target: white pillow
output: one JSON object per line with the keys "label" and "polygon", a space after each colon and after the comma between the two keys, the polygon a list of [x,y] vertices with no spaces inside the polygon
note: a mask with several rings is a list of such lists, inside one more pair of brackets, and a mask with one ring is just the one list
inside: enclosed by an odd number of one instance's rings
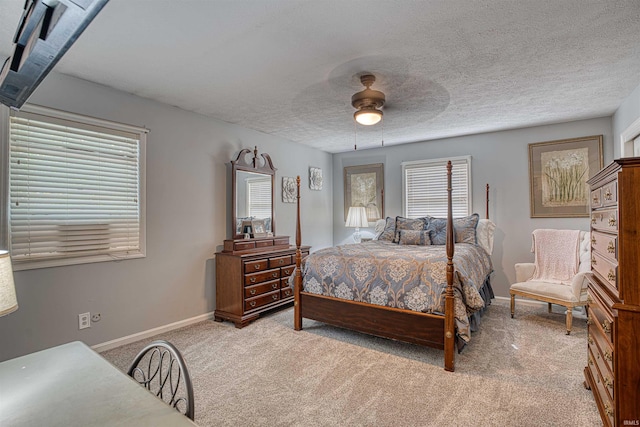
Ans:
{"label": "white pillow", "polygon": [[377,240],[384,230],[386,223],[386,219],[380,219],[376,221],[374,231],[375,235],[373,239],[373,240]]}
{"label": "white pillow", "polygon": [[496,226],[493,222],[488,219],[480,219],[477,226],[476,231],[476,235],[477,243],[491,256],[493,249],[494,233]]}

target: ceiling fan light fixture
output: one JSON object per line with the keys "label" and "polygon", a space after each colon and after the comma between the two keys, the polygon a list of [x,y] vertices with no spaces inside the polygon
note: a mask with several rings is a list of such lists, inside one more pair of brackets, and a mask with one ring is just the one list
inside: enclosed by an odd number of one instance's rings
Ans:
{"label": "ceiling fan light fixture", "polygon": [[359,124],[367,126],[374,125],[378,123],[382,118],[383,112],[379,110],[374,107],[363,107],[354,113],[354,118]]}
{"label": "ceiling fan light fixture", "polygon": [[368,126],[377,124],[382,118],[383,112],[379,109],[384,106],[386,100],[383,92],[371,89],[371,85],[375,82],[376,78],[371,74],[365,74],[360,77],[361,82],[366,88],[352,96],[352,106],[358,110],[354,114],[354,118],[357,123]]}

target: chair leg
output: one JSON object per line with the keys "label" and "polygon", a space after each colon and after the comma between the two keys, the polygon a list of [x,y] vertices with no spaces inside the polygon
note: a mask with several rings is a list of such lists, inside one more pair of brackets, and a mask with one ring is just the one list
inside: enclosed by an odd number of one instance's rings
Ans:
{"label": "chair leg", "polygon": [[552,313],[552,303],[548,303],[548,313]]}
{"label": "chair leg", "polygon": [[566,318],[566,326],[567,330],[566,334],[569,335],[570,335],[571,330],[572,326],[572,307],[567,307]]}
{"label": "chair leg", "polygon": [[511,318],[514,318],[515,300],[515,295],[513,294],[511,294],[510,304]]}

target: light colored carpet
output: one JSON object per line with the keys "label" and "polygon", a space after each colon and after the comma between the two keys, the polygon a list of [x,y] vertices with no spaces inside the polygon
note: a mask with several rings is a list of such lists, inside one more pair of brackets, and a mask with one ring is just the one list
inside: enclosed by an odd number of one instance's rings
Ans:
{"label": "light colored carpet", "polygon": [[[195,393],[195,421],[202,426],[564,426],[597,426],[601,423],[592,394],[583,387],[583,371],[586,361],[586,323],[575,318],[572,335],[566,336],[561,307],[554,307],[554,313],[548,315],[546,306],[516,305],[516,319],[510,319],[508,301],[497,300],[488,308],[479,331],[473,334],[471,344],[456,356],[456,373],[443,371],[443,351],[372,337],[304,319],[304,331],[293,331],[292,307],[270,314],[242,329],[237,329],[230,323],[203,322],[155,337],[171,341],[182,351],[193,380]],[[105,352],[103,356],[123,371],[148,339]]]}

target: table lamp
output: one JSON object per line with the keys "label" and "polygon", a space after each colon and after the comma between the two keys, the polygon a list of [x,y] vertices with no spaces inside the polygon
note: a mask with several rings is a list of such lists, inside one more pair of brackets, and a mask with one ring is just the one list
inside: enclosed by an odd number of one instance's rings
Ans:
{"label": "table lamp", "polygon": [[345,226],[348,227],[355,227],[355,231],[353,237],[355,243],[360,243],[361,241],[360,231],[359,228],[368,226],[367,216],[365,207],[350,207],[349,209]]}
{"label": "table lamp", "polygon": [[11,263],[9,252],[5,250],[0,250],[0,316],[6,315],[18,309],[18,305],[16,296]]}

